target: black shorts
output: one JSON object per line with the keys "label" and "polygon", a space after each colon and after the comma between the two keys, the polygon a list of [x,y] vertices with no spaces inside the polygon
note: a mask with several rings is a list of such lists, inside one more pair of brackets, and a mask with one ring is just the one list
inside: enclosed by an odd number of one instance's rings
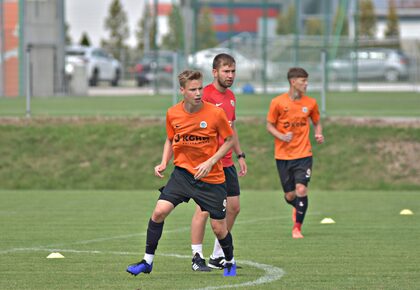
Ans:
{"label": "black shorts", "polygon": [[312,156],[306,157],[298,159],[290,160],[276,160],[276,163],[282,187],[284,192],[290,192],[296,190],[296,184],[299,183],[308,186],[310,179],[312,171]]}
{"label": "black shorts", "polygon": [[223,167],[226,181],[227,195],[228,197],[235,196],[239,196],[240,194],[240,190],[237,172],[235,166],[233,165],[229,167]]}
{"label": "black shorts", "polygon": [[175,207],[182,202],[188,202],[192,198],[200,207],[202,211],[207,211],[212,219],[224,219],[226,215],[226,183],[216,184],[211,184],[199,180],[195,180],[193,175],[185,169],[176,166],[166,186],[160,189],[161,193],[159,199],[171,202]]}

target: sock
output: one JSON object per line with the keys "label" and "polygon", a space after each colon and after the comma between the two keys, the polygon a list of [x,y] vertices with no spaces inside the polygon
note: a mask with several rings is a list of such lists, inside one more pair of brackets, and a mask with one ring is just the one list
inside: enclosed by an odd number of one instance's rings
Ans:
{"label": "sock", "polygon": [[154,257],[154,255],[145,253],[144,257],[143,259],[150,265],[152,265]]}
{"label": "sock", "polygon": [[224,254],[226,262],[227,261],[229,261],[233,259],[233,241],[232,236],[230,232],[229,231],[225,238],[221,239],[218,240],[220,244]]}
{"label": "sock", "polygon": [[302,224],[308,207],[308,197],[306,196],[302,197],[297,197],[296,204],[296,223]]}
{"label": "sock", "polygon": [[164,223],[156,223],[150,219],[149,222],[147,231],[146,246],[146,254],[154,255],[157,247],[158,246],[158,242],[161,237]]}
{"label": "sock", "polygon": [[202,244],[192,244],[191,246],[192,250],[192,254],[194,257],[196,253],[198,253],[202,259],[203,257],[204,259],[202,248]]}
{"label": "sock", "polygon": [[219,242],[217,238],[216,237],[214,244],[214,250],[213,248],[212,258],[217,258],[222,257],[224,256],[223,249],[221,247]]}
{"label": "sock", "polygon": [[286,202],[294,207],[296,207],[297,197],[296,197],[291,201],[289,201],[286,197],[285,195],[284,198]]}

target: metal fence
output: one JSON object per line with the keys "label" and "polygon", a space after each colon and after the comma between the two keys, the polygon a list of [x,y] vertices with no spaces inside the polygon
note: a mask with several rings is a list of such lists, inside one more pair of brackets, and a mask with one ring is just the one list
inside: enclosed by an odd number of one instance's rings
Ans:
{"label": "metal fence", "polygon": [[[357,39],[332,35],[328,38],[324,35],[312,36],[297,34],[274,36],[270,33],[264,38],[246,32],[232,36],[214,48],[194,52],[189,55],[179,53],[159,51],[155,56],[166,53],[171,56],[166,60],[152,60],[147,72],[144,62],[144,55],[140,57],[134,48],[117,55],[123,55],[120,86],[145,86],[158,90],[165,87],[174,89],[177,73],[186,68],[196,68],[204,71],[206,84],[212,80],[211,70],[212,58],[220,51],[231,53],[237,60],[237,76],[234,87],[242,91],[266,92],[277,91],[279,87],[287,86],[286,72],[291,66],[300,66],[309,71],[312,89],[321,89],[322,71],[326,74],[326,87],[330,90],[356,90],[361,86],[372,86],[397,85],[404,90],[420,91],[420,38],[395,40]],[[26,33],[27,43],[32,34],[30,28],[18,27],[18,0],[0,1],[0,96],[14,96],[25,91],[25,70],[28,66],[18,64],[24,63],[26,43],[20,49],[17,43],[20,34]],[[64,43],[62,30],[50,31],[48,42],[35,45],[32,55],[33,73],[29,83],[46,84],[45,78],[49,79],[48,85],[41,87],[47,91],[56,94],[63,92],[68,86],[63,68],[64,60],[63,49]],[[20,26],[35,26],[30,24],[44,19],[40,15],[48,11],[39,5],[49,5],[49,16],[55,24],[63,22],[51,16],[57,11],[61,11],[60,5],[51,0],[46,2],[32,1],[28,2],[25,13],[33,18],[33,21],[21,21]],[[321,61],[322,52],[326,52],[326,61],[324,65]],[[408,58],[397,58],[400,51]],[[45,38],[44,32],[34,38]],[[139,81],[141,77],[147,78],[145,82]],[[47,66],[52,68],[44,73]],[[4,5],[8,5],[6,14]],[[32,6],[34,12],[29,14]],[[64,25],[50,25],[54,27]],[[12,14],[16,16],[13,20]]]}

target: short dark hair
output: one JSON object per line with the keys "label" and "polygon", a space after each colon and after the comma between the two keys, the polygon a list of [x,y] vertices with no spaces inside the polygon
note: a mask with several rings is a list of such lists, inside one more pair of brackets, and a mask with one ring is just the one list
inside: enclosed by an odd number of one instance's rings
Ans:
{"label": "short dark hair", "polygon": [[187,81],[197,80],[201,80],[203,77],[202,73],[200,71],[194,70],[184,70],[183,72],[178,75],[178,77],[179,83],[181,87],[185,88]]}
{"label": "short dark hair", "polygon": [[221,53],[217,55],[216,55],[213,60],[213,69],[217,69],[223,65],[229,65],[236,64],[234,57],[226,53]]}
{"label": "short dark hair", "polygon": [[290,80],[296,78],[306,78],[310,75],[302,68],[298,67],[293,67],[289,69],[287,74],[287,78],[290,84]]}

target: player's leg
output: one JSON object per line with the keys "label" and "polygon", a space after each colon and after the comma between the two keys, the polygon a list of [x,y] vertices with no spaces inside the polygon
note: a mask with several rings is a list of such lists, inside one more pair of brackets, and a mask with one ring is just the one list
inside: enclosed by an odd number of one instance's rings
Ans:
{"label": "player's leg", "polygon": [[203,256],[202,245],[204,237],[205,232],[205,228],[208,217],[208,212],[204,211],[203,212],[197,204],[196,207],[194,214],[192,218],[191,227],[191,244],[193,257],[197,252],[202,258]]}
{"label": "player's leg", "polygon": [[170,202],[165,200],[158,200],[154,210],[148,224],[146,242],[146,248],[143,260],[137,263],[132,264],[127,267],[127,272],[133,275],[137,275],[141,273],[145,273],[147,274],[152,271],[154,255],[163,231],[164,220],[170,213],[174,209],[174,205]]}
{"label": "player's leg", "polygon": [[296,208],[295,210],[297,198],[295,188],[296,190],[294,176],[292,175],[290,171],[291,167],[291,161],[289,160],[276,160],[276,163],[279,176],[282,188],[283,188],[285,201],[293,207],[292,216],[292,221],[295,222],[296,218]]}
{"label": "player's leg", "polygon": [[219,219],[215,219],[211,218],[211,224],[213,231],[216,236],[223,251],[225,257],[225,261],[224,265],[225,269],[225,276],[236,276],[236,264],[234,259],[233,250],[233,239],[231,233],[227,230],[227,226],[226,219],[221,220]]}
{"label": "player's leg", "polygon": [[[150,273],[152,269],[154,256],[157,247],[163,231],[164,220],[177,205],[183,202],[188,202],[189,198],[189,194],[192,190],[190,183],[185,181],[186,176],[185,171],[177,168],[175,168],[168,182],[165,187],[160,188],[161,194],[149,221],[146,239],[146,249],[144,257],[142,261],[128,266],[127,271],[133,275],[137,275],[141,273]],[[193,180],[191,173],[188,177]]]}
{"label": "player's leg", "polygon": [[[224,170],[226,180],[227,194],[226,215],[226,219],[228,231],[232,230],[234,223],[240,211],[240,198],[239,200],[240,193],[240,189],[239,184],[238,177],[235,166],[231,166],[229,167],[225,167]],[[223,264],[225,259],[223,251],[221,247],[217,238],[216,238],[214,242],[214,247],[213,252],[209,260],[209,267],[217,269],[223,269]]]}
{"label": "player's leg", "polygon": [[312,161],[312,157],[307,157],[295,161],[296,165],[294,169],[294,177],[296,181],[296,202],[295,206],[296,210],[296,220],[293,228],[292,235],[297,238],[302,238],[301,229],[307,210],[308,206],[307,186],[310,180],[311,175]]}
{"label": "player's leg", "polygon": [[208,212],[200,210],[202,209],[197,204],[195,212],[192,219],[191,226],[191,245],[193,257],[192,260],[192,270],[197,271],[210,271],[206,264],[203,253],[202,246],[203,241],[205,232],[205,228],[208,217]]}

